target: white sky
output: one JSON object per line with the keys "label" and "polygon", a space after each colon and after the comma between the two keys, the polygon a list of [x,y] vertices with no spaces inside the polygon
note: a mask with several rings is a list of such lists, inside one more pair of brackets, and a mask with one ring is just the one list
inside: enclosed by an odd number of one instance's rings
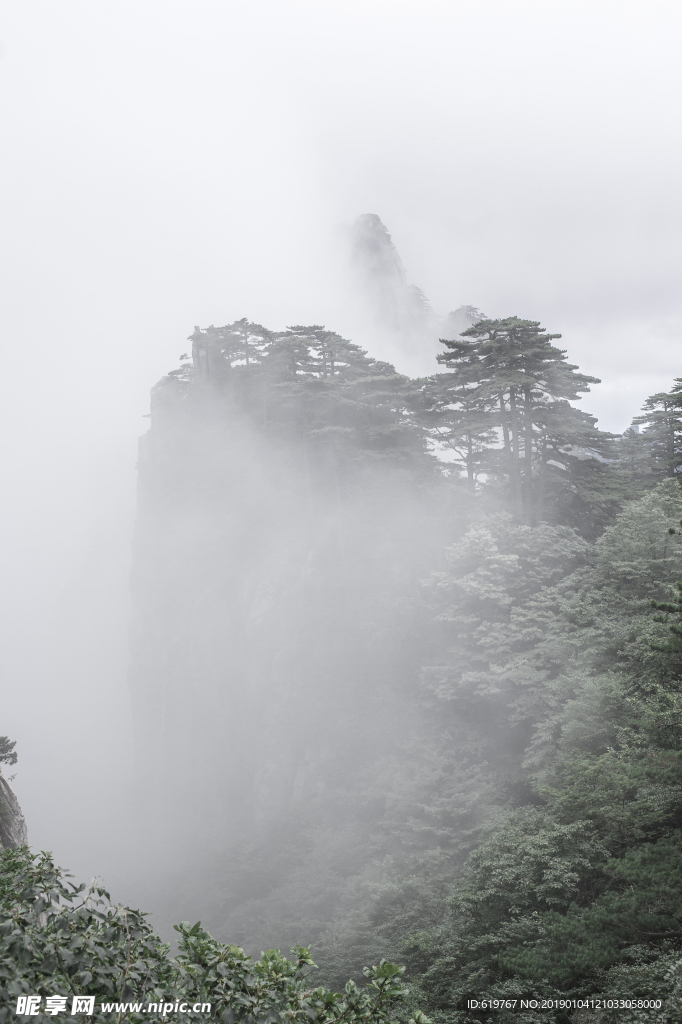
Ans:
{"label": "white sky", "polygon": [[[335,228],[365,211],[379,214],[391,232],[409,274],[441,314],[467,302],[494,316],[527,316],[562,334],[571,361],[605,382],[582,401],[605,429],[624,430],[646,396],[680,376],[680,40],[682,9],[677,2],[610,0],[314,0],[5,0],[0,28],[0,193],[3,203],[1,254],[3,367],[0,454],[5,497],[0,514],[5,582],[5,673],[10,686],[5,730],[31,744],[24,717],[43,690],[57,694],[46,653],[34,653],[66,591],[98,576],[114,595],[124,591],[137,435],[144,429],[148,389],[177,359],[192,328],[245,316],[274,327],[316,321],[343,332],[347,317],[331,251]],[[52,750],[43,715],[39,741]]]}

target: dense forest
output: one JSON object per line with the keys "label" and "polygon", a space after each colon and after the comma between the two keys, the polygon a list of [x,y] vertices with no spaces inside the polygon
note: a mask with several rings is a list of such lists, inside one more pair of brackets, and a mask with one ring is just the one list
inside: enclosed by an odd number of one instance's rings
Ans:
{"label": "dense forest", "polygon": [[155,390],[151,428],[142,448],[138,574],[138,650],[134,680],[144,730],[166,701],[158,748],[139,745],[166,778],[163,751],[182,749],[187,796],[174,787],[207,843],[178,874],[177,906],[196,913],[220,937],[255,949],[311,942],[325,982],[337,986],[383,955],[406,965],[419,1007],[437,1020],[461,1020],[469,997],[662,991],[682,936],[682,892],[675,888],[680,804],[680,720],[675,585],[682,576],[680,468],[682,464],[682,383],[650,398],[624,437],[608,435],[572,403],[593,385],[537,323],[514,318],[481,321],[442,345],[439,374],[412,381],[319,325],[272,332],[246,321],[193,333],[193,354]]}
{"label": "dense forest", "polygon": [[[598,430],[595,419],[572,404],[598,382],[578,370],[538,322],[487,318],[442,343],[439,373],[412,380],[322,326],[297,326],[277,333],[245,320],[193,332],[191,354],[153,390],[151,428],[141,443],[139,513],[135,545],[132,691],[138,736],[139,820],[180,823],[175,833],[150,838],[149,904],[162,931],[181,918],[199,919],[216,939],[255,951],[306,943],[319,967],[315,982],[337,989],[383,959],[404,965],[409,994],[391,1013],[402,1020],[419,1008],[436,1024],[488,1021],[675,1021],[682,1012],[682,378],[650,399],[622,437]],[[579,1008],[587,998],[630,1001],[628,1010]]]}

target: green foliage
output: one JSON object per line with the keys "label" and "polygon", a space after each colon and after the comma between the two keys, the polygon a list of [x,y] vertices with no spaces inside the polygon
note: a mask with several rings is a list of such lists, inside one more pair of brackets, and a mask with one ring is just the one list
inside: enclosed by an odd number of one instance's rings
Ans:
{"label": "green foliage", "polygon": [[[288,1020],[374,1024],[390,1021],[409,993],[402,981],[404,969],[382,959],[376,966],[364,969],[366,984],[361,988],[349,980],[342,995],[311,984],[308,969],[315,966],[307,949],[295,946],[293,962],[271,949],[255,962],[239,947],[216,942],[198,923],[192,926],[185,922],[178,926],[180,955],[171,959],[168,945],[159,940],[141,912],[112,904],[108,893],[101,886],[72,885],[48,854],[32,855],[26,847],[0,854],[0,1024],[13,1020],[18,996],[94,995],[96,999],[93,1021],[151,1019],[144,1009],[149,1004],[170,1004],[170,1011],[150,1015],[168,1020],[188,1019],[186,1015],[173,1009],[175,1003],[211,1003],[210,1019],[231,1024],[238,1021],[267,1023]],[[430,1024],[425,1016],[416,1010],[411,1019],[416,1024]],[[36,1015],[36,1022],[52,1019],[43,1013]]]}
{"label": "green foliage", "polygon": [[[676,594],[668,601],[657,601],[652,598],[651,607],[660,612],[665,612],[663,616],[654,616],[654,621],[666,624],[671,635],[667,643],[651,644],[652,648],[668,656],[668,662],[672,671],[678,677],[682,676],[682,582],[677,581],[676,586]],[[670,528],[669,533],[677,532]]]}
{"label": "green foliage", "polygon": [[508,918],[558,908],[565,909],[590,886],[590,878],[605,859],[606,851],[596,839],[588,823],[579,821],[564,825],[551,820],[540,809],[531,807],[513,812],[469,857],[469,874],[454,887],[450,902],[458,916],[488,932]]}
{"label": "green foliage", "polygon": [[[682,546],[677,532],[682,496],[672,480],[629,505],[595,545],[580,546],[550,527],[530,531],[535,541],[525,541],[524,528],[502,521],[486,537],[479,527],[452,552],[449,572],[434,578],[435,607],[448,643],[440,666],[429,669],[424,677],[442,718],[453,710],[462,736],[487,729],[495,740],[484,747],[492,777],[499,771],[498,815],[482,833],[461,877],[451,885],[448,920],[412,940],[415,960],[422,953],[421,986],[430,995],[425,1007],[437,1019],[466,1021],[465,998],[608,995],[612,983],[621,995],[667,999],[661,1020],[673,1019],[679,1000],[679,961],[682,954],[682,694],[677,627]],[[509,761],[494,749],[502,746],[502,729],[516,721],[525,739]],[[551,536],[564,547],[553,562]],[[553,1019],[569,1019],[558,1010]]]}
{"label": "green foliage", "polygon": [[[423,650],[421,746],[404,748],[382,774],[361,783],[383,799],[381,818],[368,833],[369,855],[350,880],[337,888],[331,926],[316,939],[324,970],[335,977],[355,971],[360,951],[383,948],[407,964],[420,1005],[442,1024],[471,1019],[464,1007],[467,998],[607,995],[611,981],[627,994],[629,964],[636,964],[630,991],[647,998],[664,995],[672,1007],[674,957],[682,955],[680,879],[676,858],[682,827],[682,695],[674,658],[666,643],[670,624],[651,612],[677,619],[676,611],[651,607],[651,601],[677,608],[675,582],[682,574],[682,536],[674,531],[682,513],[682,495],[675,481],[666,481],[628,506],[595,543],[564,526],[521,524],[507,513],[488,516],[448,549],[447,565],[425,581],[408,617]],[[320,891],[332,892],[320,874]]]}

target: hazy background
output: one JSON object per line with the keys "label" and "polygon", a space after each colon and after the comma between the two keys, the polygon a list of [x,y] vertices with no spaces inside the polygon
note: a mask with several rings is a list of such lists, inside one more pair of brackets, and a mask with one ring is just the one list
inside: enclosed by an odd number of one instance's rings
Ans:
{"label": "hazy background", "polygon": [[[323,323],[345,334],[356,324],[337,252],[338,228],[364,212],[378,213],[391,231],[408,273],[440,314],[468,302],[491,316],[520,315],[562,332],[572,362],[605,382],[583,401],[605,429],[623,431],[645,397],[680,376],[679,185],[680,7],[673,2],[460,2],[136,0],[7,0],[0,28],[2,251],[2,638],[2,732],[18,739],[20,758],[15,786],[28,818],[30,839],[82,873],[105,870],[111,832],[124,829],[130,746],[125,685],[128,547],[134,508],[134,463],[151,385],[176,363],[194,324],[225,323],[243,315],[277,329],[291,323]],[[431,369],[401,362],[401,352],[375,352],[416,373]]]}

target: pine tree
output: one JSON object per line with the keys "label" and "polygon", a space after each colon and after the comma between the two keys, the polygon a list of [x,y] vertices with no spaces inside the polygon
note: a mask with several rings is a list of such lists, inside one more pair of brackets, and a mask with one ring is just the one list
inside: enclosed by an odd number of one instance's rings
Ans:
{"label": "pine tree", "polygon": [[[561,335],[545,333],[539,322],[511,318],[479,321],[454,340],[441,339],[447,350],[436,358],[452,372],[433,380],[432,386],[438,397],[444,421],[460,438],[470,438],[464,459],[471,480],[470,464],[483,465],[483,449],[489,448],[488,466],[495,471],[493,453],[497,456],[497,470],[506,480],[513,504],[530,523],[543,517],[548,468],[552,464],[565,471],[565,463],[599,452],[608,437],[596,430],[594,418],[568,405],[599,380],[577,372],[578,366],[567,363],[565,351],[551,344]],[[496,434],[501,436],[501,444],[488,442]]]}
{"label": "pine tree", "polygon": [[644,446],[648,453],[653,472],[658,479],[665,477],[674,478],[682,469],[682,378],[677,378],[670,393],[658,393],[648,397],[644,403],[642,414],[633,420],[633,426],[643,426],[643,438]]}
{"label": "pine tree", "polygon": [[17,761],[17,754],[14,749],[16,745],[16,741],[12,741],[6,736],[0,736],[0,763],[5,763],[9,765],[14,765]]}
{"label": "pine tree", "polygon": [[633,424],[614,442],[614,463],[618,470],[627,479],[628,495],[633,496],[639,495],[656,483],[660,478],[653,465],[646,437],[640,430],[639,425]]}
{"label": "pine tree", "polygon": [[[422,419],[435,436],[435,442],[446,445],[454,454],[454,464],[465,472],[470,490],[474,491],[480,475],[490,468],[495,451],[496,433],[491,403],[483,400],[477,395],[475,385],[465,372],[438,375],[424,383]],[[466,353],[474,358],[472,353]]]}

